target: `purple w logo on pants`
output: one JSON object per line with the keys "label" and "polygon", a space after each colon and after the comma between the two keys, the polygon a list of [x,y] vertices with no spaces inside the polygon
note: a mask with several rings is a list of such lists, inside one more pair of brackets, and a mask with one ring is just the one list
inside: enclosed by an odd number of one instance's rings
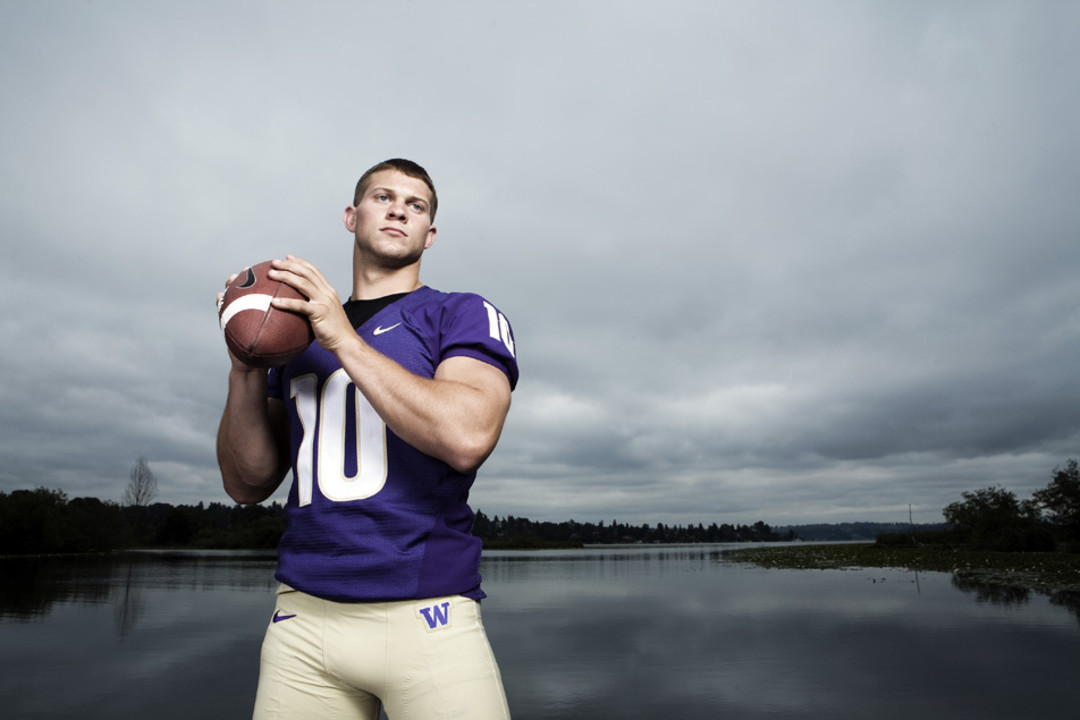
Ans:
{"label": "purple w logo on pants", "polygon": [[446,627],[449,623],[449,611],[450,601],[428,607],[419,609],[419,612],[427,623],[429,629],[433,630],[440,626]]}

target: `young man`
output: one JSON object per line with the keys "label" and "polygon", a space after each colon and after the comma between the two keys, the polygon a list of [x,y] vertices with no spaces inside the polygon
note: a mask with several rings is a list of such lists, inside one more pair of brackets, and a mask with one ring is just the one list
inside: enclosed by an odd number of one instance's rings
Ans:
{"label": "young man", "polygon": [[239,503],[258,503],[271,495],[291,468],[294,477],[287,504],[288,528],[279,545],[277,606],[264,641],[255,718],[377,718],[381,703],[392,720],[411,718],[509,718],[500,676],[480,618],[479,541],[471,535],[472,512],[466,502],[475,474],[497,443],[518,375],[512,332],[503,314],[479,295],[438,292],[419,283],[420,256],[435,240],[436,191],[425,169],[410,161],[397,159],[375,165],[361,177],[343,220],[353,237],[353,295],[344,305],[319,270],[297,256],[274,262],[271,276],[295,287],[309,300],[275,299],[275,306],[307,315],[317,339],[302,356],[267,373],[232,359],[228,395],[218,435],[218,456],[226,492]]}

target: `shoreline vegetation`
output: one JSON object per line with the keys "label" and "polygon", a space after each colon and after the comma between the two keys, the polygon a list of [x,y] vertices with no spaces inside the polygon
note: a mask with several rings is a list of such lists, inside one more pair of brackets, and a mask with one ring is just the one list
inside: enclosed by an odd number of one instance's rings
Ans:
{"label": "shoreline vegetation", "polygon": [[753,565],[770,569],[805,570],[848,570],[873,568],[952,573],[959,580],[1011,587],[1020,587],[1040,591],[1061,591],[1080,592],[1080,553],[1059,550],[1050,552],[1023,552],[991,551],[945,546],[916,546],[902,547],[879,543],[830,543],[741,548],[722,551],[724,561]]}
{"label": "shoreline vegetation", "polygon": [[[583,548],[589,545],[659,546],[754,543],[755,547],[724,550],[726,560],[756,564],[767,568],[812,569],[883,568],[951,572],[957,580],[1054,591],[1080,592],[1080,463],[1070,458],[1064,468],[1054,468],[1049,485],[1026,500],[999,486],[961,493],[962,499],[943,508],[944,525],[918,525],[910,523],[842,523],[837,526],[808,525],[773,528],[761,520],[751,525],[720,523],[678,525],[564,521],[557,523],[512,516],[489,516],[477,508],[471,530],[487,550],[533,550]],[[94,553],[144,549],[203,550],[274,550],[286,526],[285,508],[280,504],[229,506],[219,503],[178,506],[152,502],[156,485],[144,457],[132,470],[125,506],[89,497],[70,500],[64,492],[45,488],[0,492],[0,556]],[[837,540],[866,541],[824,544]]]}

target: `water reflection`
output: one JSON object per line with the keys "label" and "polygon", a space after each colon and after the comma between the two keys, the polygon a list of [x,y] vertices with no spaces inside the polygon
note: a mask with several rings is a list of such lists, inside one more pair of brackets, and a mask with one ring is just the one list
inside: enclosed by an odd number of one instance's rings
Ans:
{"label": "water reflection", "polygon": [[131,632],[143,614],[143,591],[148,588],[163,589],[272,589],[275,585],[272,576],[276,556],[262,552],[235,552],[192,551],[188,552],[138,552],[98,556],[41,558],[4,558],[0,563],[0,619],[36,620],[48,615],[55,605],[65,603],[80,605],[113,605],[115,626],[122,635]]}
{"label": "water reflection", "polygon": [[1062,590],[1058,591],[1053,591],[1048,594],[1049,598],[1049,602],[1053,605],[1065,608],[1076,617],[1079,624],[1080,622],[1080,591],[1072,590]]}
{"label": "water reflection", "polygon": [[[982,591],[985,601],[970,603],[976,585],[953,585],[950,574],[879,570],[819,571],[767,570],[723,563],[718,550],[643,548],[616,553],[586,550],[567,555],[489,554],[482,569],[492,597],[485,601],[485,619],[518,720],[567,717],[793,718],[936,717],[959,715],[989,718],[1030,717],[1072,701],[1071,677],[1066,660],[1080,649],[1080,633],[1063,634],[1055,609],[1003,590]],[[1035,700],[1014,689],[1028,677],[1040,679],[1043,694]],[[1023,672],[983,658],[1026,658]],[[981,603],[1006,612],[974,612]]]}
{"label": "water reflection", "polygon": [[142,595],[135,576],[135,566],[128,562],[123,583],[118,592],[118,598],[114,605],[114,621],[121,636],[126,636],[134,629],[143,612],[143,604]]}
{"label": "water reflection", "polygon": [[[484,621],[499,660],[515,720],[566,718],[832,718],[964,716],[997,719],[1048,716],[1074,703],[1072,664],[1080,654],[1079,594],[1002,591],[940,573],[913,573],[895,570],[771,570],[723,563],[719,547],[645,548],[487,554],[481,568],[489,598],[484,601]],[[259,645],[273,606],[273,557],[184,556],[0,562],[0,701],[6,717],[65,718],[249,718],[257,675]],[[1036,697],[1025,689],[1038,684]]]}
{"label": "water reflection", "polygon": [[952,583],[957,589],[974,595],[976,602],[987,602],[1002,606],[1009,607],[1027,604],[1030,600],[1032,593],[1030,589],[986,582],[954,574],[952,578]]}
{"label": "water reflection", "polygon": [[1014,607],[1028,604],[1034,596],[1046,596],[1051,605],[1066,609],[1080,621],[1080,591],[1072,590],[1036,590],[986,581],[954,574],[951,583],[960,591],[974,595],[977,603],[989,603],[1006,607]]}
{"label": "water reflection", "polygon": [[178,720],[192,717],[249,718],[257,676],[259,645],[272,609],[273,560],[195,556],[124,555],[112,557],[0,561],[0,705],[3,717],[53,719],[78,717],[85,720],[153,717],[157,720]]}

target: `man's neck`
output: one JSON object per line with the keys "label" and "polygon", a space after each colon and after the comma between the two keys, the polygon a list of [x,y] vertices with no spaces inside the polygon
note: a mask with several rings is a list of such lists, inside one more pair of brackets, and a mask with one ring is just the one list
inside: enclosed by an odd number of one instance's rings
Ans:
{"label": "man's neck", "polygon": [[419,277],[419,262],[400,268],[391,269],[380,267],[367,266],[354,261],[353,276],[352,299],[357,300],[373,299],[395,294],[411,292],[422,286]]}

